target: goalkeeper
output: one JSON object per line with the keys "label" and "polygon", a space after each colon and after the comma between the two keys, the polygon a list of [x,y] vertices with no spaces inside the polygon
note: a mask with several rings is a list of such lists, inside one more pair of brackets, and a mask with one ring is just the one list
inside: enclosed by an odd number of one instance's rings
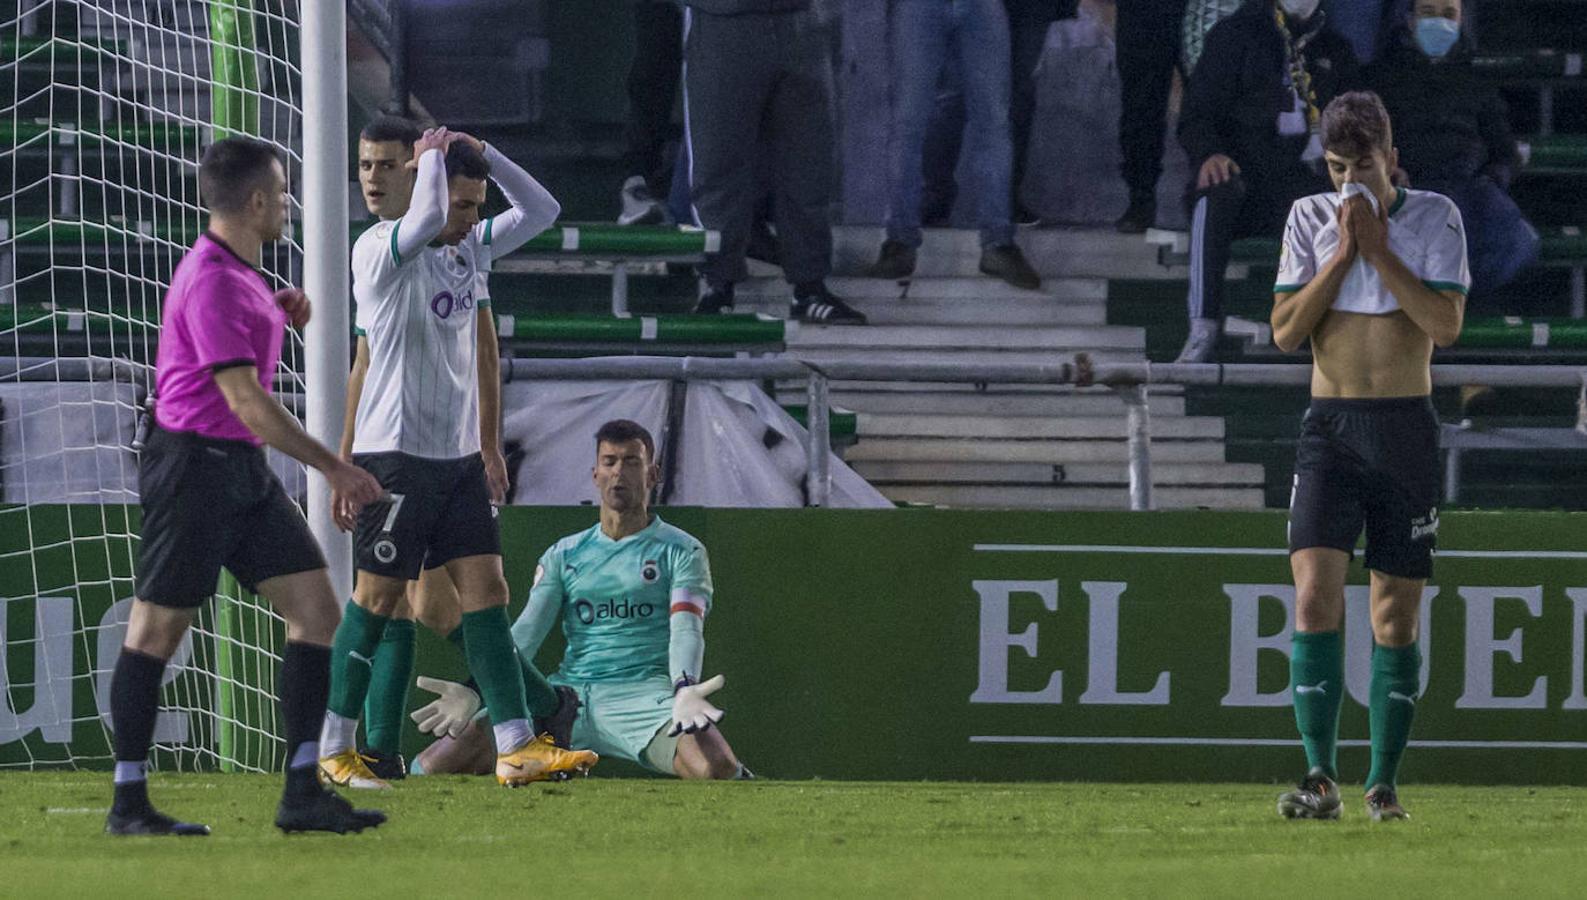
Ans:
{"label": "goalkeeper", "polygon": [[[569,729],[556,736],[560,742],[629,760],[655,772],[693,779],[752,778],[716,727],[724,713],[707,698],[724,684],[723,675],[700,681],[704,649],[703,622],[711,607],[712,585],[706,551],[696,539],[649,512],[649,498],[659,479],[651,434],[634,422],[614,419],[597,430],[593,478],[600,495],[600,523],[557,542],[541,557],[528,604],[511,629],[522,662],[532,661],[560,613],[568,647],[558,671],[548,679],[555,685],[574,689],[582,701]],[[489,771],[489,736],[479,720],[468,722],[478,702],[462,685],[431,685],[441,689],[442,698],[414,714],[423,726],[442,736],[415,760],[415,770],[434,774]]]}

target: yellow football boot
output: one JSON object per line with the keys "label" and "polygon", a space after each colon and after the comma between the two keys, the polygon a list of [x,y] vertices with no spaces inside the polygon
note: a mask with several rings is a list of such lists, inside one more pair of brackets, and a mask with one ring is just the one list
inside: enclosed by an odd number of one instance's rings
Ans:
{"label": "yellow football boot", "polygon": [[514,787],[534,782],[587,773],[599,760],[598,754],[587,750],[565,750],[556,746],[550,734],[546,732],[514,751],[498,755],[495,774],[500,785]]}
{"label": "yellow football boot", "polygon": [[325,784],[354,789],[368,789],[383,790],[392,788],[389,783],[375,775],[368,767],[368,758],[359,754],[356,749],[349,749],[342,752],[319,760],[318,769],[319,779]]}

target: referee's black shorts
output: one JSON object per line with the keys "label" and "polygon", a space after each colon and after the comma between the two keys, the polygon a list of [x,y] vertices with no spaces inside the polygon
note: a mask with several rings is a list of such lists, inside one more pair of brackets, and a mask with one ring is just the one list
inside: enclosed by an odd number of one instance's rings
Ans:
{"label": "referee's black shorts", "polygon": [[409,580],[417,579],[422,569],[435,569],[452,560],[475,555],[501,555],[496,508],[491,504],[482,457],[477,453],[454,459],[434,459],[397,452],[355,454],[353,461],[377,479],[391,499],[362,508],[355,531],[355,568],[378,575]]}
{"label": "referee's black shorts", "polygon": [[1366,533],[1365,567],[1390,575],[1422,579],[1430,577],[1438,527],[1438,505],[1440,501],[1439,422],[1428,397],[1376,399],[1313,399],[1303,421],[1298,447],[1289,518],[1289,551],[1326,546],[1352,553],[1364,526]]}
{"label": "referee's black shorts", "polygon": [[137,574],[137,597],[148,602],[175,608],[195,608],[214,593],[223,566],[249,591],[270,578],[326,567],[326,562],[304,519],[270,469],[263,449],[244,442],[207,438],[192,433],[174,432],[153,427],[139,460],[139,488],[142,511],[142,536]]}

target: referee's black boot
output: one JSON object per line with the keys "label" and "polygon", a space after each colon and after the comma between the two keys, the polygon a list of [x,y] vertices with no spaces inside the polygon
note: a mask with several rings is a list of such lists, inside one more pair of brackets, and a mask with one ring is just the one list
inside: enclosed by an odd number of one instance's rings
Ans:
{"label": "referee's black boot", "polygon": [[130,813],[117,813],[113,808],[107,817],[105,828],[106,834],[130,836],[172,835],[177,836],[206,836],[211,833],[209,827],[203,824],[180,822],[149,807],[143,810]]}
{"label": "referee's black boot", "polygon": [[210,828],[201,824],[180,822],[155,810],[148,798],[146,781],[139,780],[125,782],[115,785],[113,802],[106,821],[105,832],[114,835],[158,835],[201,836],[210,835]]}
{"label": "referee's black boot", "polygon": [[386,821],[386,816],[380,811],[354,808],[349,802],[311,779],[306,782],[289,773],[287,787],[282,797],[275,823],[283,832],[323,831],[344,834],[378,826]]}

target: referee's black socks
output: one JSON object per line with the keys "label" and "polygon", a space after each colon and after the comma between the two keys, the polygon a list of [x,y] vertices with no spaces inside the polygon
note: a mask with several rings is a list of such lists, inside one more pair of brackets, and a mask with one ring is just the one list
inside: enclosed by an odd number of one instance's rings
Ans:
{"label": "referee's black socks", "polygon": [[113,812],[120,815],[130,815],[150,809],[144,772],[152,742],[157,715],[160,688],[167,661],[123,647],[116,663],[111,682],[110,700],[116,768]]}
{"label": "referee's black socks", "polygon": [[279,695],[287,749],[286,789],[289,793],[312,792],[317,786],[317,765],[319,757],[319,738],[330,688],[330,648],[296,641],[289,641],[284,648],[279,683]]}

